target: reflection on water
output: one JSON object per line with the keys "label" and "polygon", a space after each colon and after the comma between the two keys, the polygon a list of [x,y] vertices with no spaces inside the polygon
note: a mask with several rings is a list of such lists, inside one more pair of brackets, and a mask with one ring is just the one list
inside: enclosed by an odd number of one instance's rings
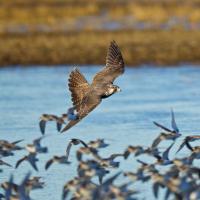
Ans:
{"label": "reflection on water", "polygon": [[[64,134],[57,134],[54,123],[48,123],[46,131],[48,136],[43,140],[43,144],[50,146],[48,155],[39,155],[39,172],[32,172],[32,175],[41,175],[46,182],[44,191],[39,190],[32,193],[33,199],[45,199],[54,200],[60,198],[63,184],[75,175],[77,163],[75,157],[75,150],[79,147],[73,147],[70,158],[72,162],[70,166],[54,165],[47,171],[44,170],[45,162],[53,155],[63,155],[69,139],[76,137],[86,141],[93,140],[97,138],[105,138],[110,145],[109,147],[101,151],[102,155],[106,155],[116,152],[122,152],[129,144],[147,146],[151,144],[153,139],[158,135],[159,131],[153,124],[152,121],[157,121],[168,126],[170,125],[170,107],[174,109],[178,125],[183,135],[196,134],[200,132],[200,91],[199,86],[200,68],[188,66],[176,68],[160,68],[146,67],[134,69],[130,68],[126,69],[126,73],[115,82],[121,87],[122,91],[103,101],[87,118]],[[49,68],[45,67],[35,68],[32,67],[28,68],[8,68],[0,69],[0,89],[1,93],[0,98],[0,139],[7,139],[11,141],[22,139],[26,140],[21,144],[27,144],[40,135],[38,124],[39,116],[43,113],[63,114],[70,105],[71,107],[70,96],[67,86],[67,77],[72,68],[66,67],[56,67]],[[0,182],[7,180],[11,172],[15,174],[15,179],[20,181],[26,172],[32,170],[27,163],[23,163],[17,170],[8,168],[4,168],[4,172],[0,175]],[[114,171],[125,170],[133,170],[136,163],[132,158],[121,163],[120,168]],[[133,185],[140,190],[147,199],[153,198],[150,186],[145,184],[145,187],[138,184]],[[82,67],[81,70],[91,82],[92,76],[101,68],[95,67]],[[25,150],[16,153],[16,157],[9,157],[4,160],[13,164],[22,156],[26,154]],[[161,148],[167,146],[168,142],[162,142]],[[180,155],[185,155],[189,152],[183,150]],[[177,141],[177,145],[181,143],[182,138]]]}

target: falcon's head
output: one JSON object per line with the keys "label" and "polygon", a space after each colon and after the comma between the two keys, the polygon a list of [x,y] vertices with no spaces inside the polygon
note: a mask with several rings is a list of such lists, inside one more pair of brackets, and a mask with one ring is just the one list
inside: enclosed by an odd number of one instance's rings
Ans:
{"label": "falcon's head", "polygon": [[121,88],[120,87],[116,85],[112,85],[112,87],[114,91],[113,93],[120,92],[121,92]]}
{"label": "falcon's head", "polygon": [[111,84],[109,84],[106,89],[106,91],[104,95],[103,94],[104,98],[108,97],[117,92],[120,92],[121,90],[118,86]]}

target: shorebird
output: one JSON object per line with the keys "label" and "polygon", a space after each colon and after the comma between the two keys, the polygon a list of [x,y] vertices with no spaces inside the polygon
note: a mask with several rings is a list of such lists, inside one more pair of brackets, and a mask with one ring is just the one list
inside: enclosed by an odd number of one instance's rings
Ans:
{"label": "shorebird", "polygon": [[156,148],[159,144],[160,142],[166,140],[170,140],[175,141],[178,137],[182,136],[180,134],[172,133],[161,133],[153,142],[151,147],[154,148]]}
{"label": "shorebird", "polygon": [[24,156],[24,157],[17,161],[15,168],[16,168],[24,161],[28,161],[35,170],[38,171],[38,169],[36,163],[38,161],[40,161],[36,157],[38,153],[46,153],[48,152],[48,148],[46,147],[41,146],[40,141],[41,143],[41,140],[45,137],[43,136],[38,138],[32,141],[34,142],[31,144],[27,144],[25,148],[28,152],[28,155]]}
{"label": "shorebird", "polygon": [[9,189],[10,186],[11,192],[16,193],[18,192],[18,186],[20,186],[14,183],[8,182],[7,181],[0,184],[0,185],[2,189],[6,191],[7,190]]}
{"label": "shorebird", "polygon": [[66,155],[62,156],[53,156],[53,158],[47,161],[45,166],[45,170],[48,170],[50,166],[54,163],[66,164],[70,164],[70,161],[69,163],[68,159]]}
{"label": "shorebird", "polygon": [[6,140],[0,140],[0,156],[1,156],[5,157],[14,155],[13,151],[19,150],[24,149],[16,144],[24,140],[19,140],[12,142],[10,142]]}
{"label": "shorebird", "polygon": [[34,153],[32,154],[37,153],[46,153],[48,152],[48,148],[46,147],[41,146],[40,142],[42,142],[40,141],[44,138],[43,136],[38,138],[32,141],[34,142],[31,144],[27,144],[25,148],[26,148],[26,150],[30,153]]}
{"label": "shorebird", "polygon": [[191,136],[186,136],[179,148],[176,153],[178,153],[186,144],[186,147],[192,151],[192,148],[190,144],[188,143],[191,142],[192,142],[200,139],[200,135],[193,135]]}
{"label": "shorebird", "polygon": [[158,127],[159,127],[164,130],[170,133],[179,133],[179,129],[177,125],[175,120],[175,116],[172,108],[171,110],[171,125],[172,129],[167,128],[164,126],[154,121],[153,123]]}
{"label": "shorebird", "polygon": [[87,147],[82,147],[78,149],[76,153],[76,157],[78,161],[81,161],[82,160],[82,156],[85,155],[89,155],[90,154],[94,156],[96,156],[98,152],[96,149]]}
{"label": "shorebird", "polygon": [[69,181],[64,185],[62,195],[62,200],[66,199],[71,191],[74,192],[76,191],[78,183],[79,183],[80,179],[81,178],[75,177],[74,179]]}
{"label": "shorebird", "polygon": [[5,191],[5,199],[8,200],[31,200],[29,194],[29,192],[26,187],[26,184],[29,179],[30,175],[30,173],[27,173],[27,174],[23,180],[20,185],[18,185],[14,183],[13,182],[13,175],[10,176],[9,182],[6,182],[4,185],[3,183],[3,187]]}
{"label": "shorebird", "polygon": [[165,183],[167,188],[168,188],[168,193],[166,193],[167,200],[170,194],[174,194],[176,198],[174,199],[190,199],[189,197],[192,192],[199,189],[199,186],[193,181],[195,180],[188,180],[188,178],[187,176],[184,176],[180,177],[173,177],[171,178]]}
{"label": "shorebird", "polygon": [[153,166],[160,165],[164,166],[166,165],[173,164],[173,161],[169,159],[169,152],[174,144],[174,141],[162,154],[161,156],[160,153],[157,149],[153,149],[149,148],[143,152],[141,153],[143,154],[147,154],[152,156],[156,158],[156,162],[152,164],[148,164],[140,160],[136,160],[139,162],[144,166]]}
{"label": "shorebird", "polygon": [[157,200],[158,196],[159,189],[160,187],[164,188],[165,186],[165,181],[164,176],[158,173],[158,172],[154,172],[150,174],[152,175],[150,176],[153,183],[152,189],[153,191],[154,196]]}
{"label": "shorebird", "polygon": [[131,146],[131,145],[125,150],[124,154],[124,158],[126,159],[128,158],[130,154],[134,154],[135,157],[143,154],[151,155],[156,156],[154,155],[159,155],[160,152],[159,151],[157,148],[153,148],[151,147],[145,148],[141,146]]}
{"label": "shorebird", "polygon": [[19,168],[18,167],[22,162],[27,161],[28,161],[33,168],[37,171],[38,171],[38,169],[36,163],[38,161],[39,161],[37,157],[36,159],[37,154],[35,153],[29,153],[29,154],[18,160],[15,166],[15,168]]}
{"label": "shorebird", "polygon": [[34,176],[30,178],[29,178],[26,183],[26,190],[30,191],[33,190],[38,189],[42,189],[43,188],[45,183],[42,181],[39,180],[43,177],[38,176]]}
{"label": "shorebird", "polygon": [[89,160],[85,162],[83,161],[79,162],[79,164],[77,170],[79,177],[85,177],[87,179],[89,178],[90,179],[95,176],[98,176],[99,182],[101,184],[103,180],[103,177],[110,172],[104,168],[100,163],[95,160]]}
{"label": "shorebird", "polygon": [[87,200],[91,199],[92,191],[98,186],[89,180],[91,179],[87,179],[84,177],[75,177],[75,178],[69,181],[64,185],[63,190],[62,196],[62,200],[66,199],[71,192],[70,199],[89,199]]}
{"label": "shorebird", "polygon": [[130,172],[124,172],[124,176],[128,177],[134,181],[134,182],[137,181],[145,182],[149,180],[150,179],[150,175],[146,175],[143,170],[144,169],[141,169],[139,168],[136,173]]}
{"label": "shorebird", "polygon": [[[25,183],[26,192],[29,193],[30,193],[30,191],[37,189],[42,189],[44,186],[44,182],[42,182],[40,181],[41,177],[33,176],[35,177],[28,178]],[[20,189],[20,185],[13,183],[8,182],[4,182],[0,185],[1,187],[1,189],[2,187],[5,191],[9,189],[9,187],[11,188],[14,193],[18,193]]]}
{"label": "shorebird", "polygon": [[133,183],[128,182],[130,183],[121,184],[123,185],[119,186],[111,186],[110,190],[112,190],[109,193],[108,197],[112,196],[116,199],[122,199],[120,200],[125,199],[133,200],[137,199],[131,196],[134,195],[138,193],[138,191],[131,189],[130,189],[127,187]]}
{"label": "shorebird", "polygon": [[120,50],[118,46],[115,41],[111,41],[106,58],[106,66],[100,72],[95,75],[93,79],[92,84],[89,84],[85,78],[78,69],[72,71],[69,77],[69,82],[68,86],[71,93],[73,105],[73,109],[78,113],[76,114],[72,112],[72,115],[75,116],[73,120],[69,120],[69,122],[64,128],[61,132],[63,133],[79,122],[101,103],[102,99],[109,97],[115,93],[120,91],[119,87],[113,84],[114,80],[120,75],[124,73],[124,63],[122,55]]}
{"label": "shorebird", "polygon": [[139,170],[141,170],[145,173],[146,173],[149,172],[147,173],[151,172],[152,173],[157,172],[159,171],[155,168],[155,164],[149,164],[138,159],[136,161],[142,165],[139,167]]}
{"label": "shorebird", "polygon": [[141,155],[139,154],[144,153],[144,150],[142,146],[133,146],[129,145],[131,146],[127,146],[129,147],[125,150],[124,154],[124,158],[127,159],[128,158],[131,153],[132,155],[132,153],[136,156]]}
{"label": "shorebird", "polygon": [[100,148],[104,148],[110,145],[106,143],[105,144],[104,139],[96,139],[98,140],[91,141],[87,144],[88,146],[88,147],[97,149]]}
{"label": "shorebird", "polygon": [[161,141],[166,140],[171,140],[175,141],[177,138],[181,136],[181,135],[178,128],[176,123],[174,113],[172,109],[171,111],[171,122],[172,130],[154,121],[153,123],[157,126],[166,131],[168,133],[161,133],[153,142],[151,147],[154,148],[158,146]]}
{"label": "shorebird", "polygon": [[67,119],[67,114],[63,114],[61,115],[63,116],[59,117],[55,115],[49,114],[42,114],[41,118],[40,116],[40,120],[39,124],[40,130],[43,135],[45,134],[46,123],[49,121],[55,121],[57,126],[57,131],[60,131],[62,127],[62,124],[65,124],[65,119]]}
{"label": "shorebird", "polygon": [[77,145],[81,144],[85,147],[88,147],[88,145],[82,140],[74,138],[72,138],[68,144],[66,151],[66,156],[68,160],[69,155],[72,145]]}
{"label": "shorebird", "polygon": [[121,163],[114,161],[117,157],[124,157],[124,154],[116,153],[117,154],[113,154],[106,158],[103,158],[98,155],[99,154],[94,154],[95,159],[99,162],[101,166],[111,168],[115,168],[119,167],[119,164]]}
{"label": "shorebird", "polygon": [[190,162],[190,164],[192,164],[194,159],[200,159],[200,146],[198,146],[192,147],[190,143],[188,142],[192,142],[196,140],[200,139],[200,137],[198,136],[187,136],[184,140],[182,144],[180,146],[177,152],[176,153],[182,149],[185,144],[187,148],[192,152],[190,156],[189,155],[188,159]]}
{"label": "shorebird", "polygon": [[113,183],[118,177],[121,173],[122,172],[118,172],[112,176],[105,181],[101,184],[94,190],[93,195],[91,199],[93,200],[96,199],[108,199],[108,195],[107,198],[103,195],[105,195],[110,191],[110,187],[114,184]]}
{"label": "shorebird", "polygon": [[0,156],[4,157],[13,156],[14,154],[12,150],[0,150]]}
{"label": "shorebird", "polygon": [[162,156],[158,155],[154,155],[154,156],[157,160],[158,161],[154,164],[164,165],[168,165],[173,163],[173,161],[169,159],[169,152],[174,144],[174,142],[163,152]]}
{"label": "shorebird", "polygon": [[186,156],[188,157],[178,158],[173,159],[173,162],[175,166],[180,167],[178,166],[188,165],[188,166],[192,165],[192,163],[194,159],[195,158],[190,157],[192,156]]}
{"label": "shorebird", "polygon": [[23,148],[20,148],[22,147],[15,145],[23,141],[23,139],[19,140],[13,142],[10,142],[6,140],[0,140],[0,149],[4,148],[12,150],[20,150]]}

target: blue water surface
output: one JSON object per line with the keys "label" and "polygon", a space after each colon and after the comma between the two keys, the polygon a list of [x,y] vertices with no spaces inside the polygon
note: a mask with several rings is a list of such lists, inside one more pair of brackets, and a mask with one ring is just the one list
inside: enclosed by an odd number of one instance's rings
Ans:
{"label": "blue water surface", "polygon": [[[33,199],[42,200],[46,199],[51,200],[61,199],[62,188],[65,182],[66,182],[75,176],[77,164],[75,151],[79,147],[73,147],[69,158],[72,163],[67,166],[53,164],[48,171],[44,171],[44,166],[47,160],[54,155],[64,155],[68,141],[72,138],[79,138],[87,142],[99,138],[104,138],[110,145],[109,147],[101,150],[100,155],[107,156],[113,153],[118,153],[123,152],[128,145],[138,145],[149,146],[155,137],[159,134],[160,130],[153,125],[152,121],[157,121],[165,125],[170,127],[170,109],[173,108],[175,113],[177,123],[183,136],[200,133],[200,67],[188,66],[168,67],[163,68],[146,66],[138,68],[127,68],[124,75],[118,78],[114,83],[122,88],[122,93],[117,93],[105,100],[91,113],[77,125],[64,134],[57,133],[54,122],[47,124],[46,135],[42,143],[49,147],[49,154],[39,155],[40,162],[38,162],[39,172],[33,171],[28,163],[24,162],[17,169],[5,167],[0,175],[0,183],[8,180],[11,173],[13,172],[16,182],[20,182],[28,171],[32,171],[32,175],[41,176],[46,183],[44,189],[33,191],[31,195]],[[61,66],[49,67],[42,66],[40,67],[31,66],[27,68],[14,67],[0,68],[0,139],[5,139],[10,141],[14,141],[20,139],[24,139],[21,145],[25,145],[41,135],[38,124],[40,115],[46,113],[59,115],[66,112],[71,105],[71,99],[67,84],[67,81],[70,71],[74,68]],[[152,191],[151,185],[134,184],[132,187],[139,190],[142,194],[137,198],[154,199]],[[125,161],[119,157],[121,163],[120,168],[112,171],[135,171],[138,165],[134,159],[129,159]],[[102,69],[98,66],[80,67],[81,71],[91,83],[95,73]],[[12,157],[5,158],[4,161],[11,163],[14,167],[17,160],[26,154],[26,151],[19,151]],[[175,151],[183,138],[182,136],[169,154],[173,159]],[[180,152],[180,156],[190,155],[188,151],[185,149]],[[164,142],[159,145],[163,148],[168,146],[169,142]],[[122,177],[119,179],[123,182],[129,180]]]}

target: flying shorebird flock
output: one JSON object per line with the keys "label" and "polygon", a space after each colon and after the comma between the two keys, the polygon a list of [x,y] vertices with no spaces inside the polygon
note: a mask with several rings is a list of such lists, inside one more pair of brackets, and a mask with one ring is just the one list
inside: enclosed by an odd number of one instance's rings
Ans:
{"label": "flying shorebird flock", "polygon": [[[104,139],[99,139],[87,142],[77,138],[73,138],[68,141],[66,148],[61,155],[55,155],[51,158],[47,158],[43,168],[47,170],[55,165],[63,165],[66,169],[70,169],[71,160],[70,155],[74,145],[80,147],[76,150],[77,174],[72,180],[68,180],[63,187],[63,191],[61,195],[61,200],[68,199],[137,199],[141,191],[134,189],[134,183],[138,182],[143,183],[149,182],[152,187],[152,191],[155,198],[159,199],[159,190],[165,191],[164,199],[199,199],[200,195],[200,184],[199,180],[200,176],[200,168],[194,165],[195,160],[200,159],[200,146],[193,146],[192,142],[200,139],[200,135],[190,135],[185,137],[175,154],[169,157],[170,152],[176,142],[182,135],[177,126],[173,110],[171,110],[171,128],[166,127],[157,122],[153,122],[162,132],[154,139],[149,147],[138,145],[137,146],[129,145],[121,152],[116,152],[104,157],[100,155],[100,150],[110,146]],[[48,154],[48,147],[41,145],[46,136],[42,136],[34,139],[32,143],[21,147],[20,143],[24,141],[22,140],[11,142],[4,140],[0,140],[0,174],[8,167],[13,168],[23,167],[23,165],[29,165],[30,171],[25,176],[19,185],[14,182],[14,175],[10,175],[9,180],[0,184],[4,192],[0,195],[0,199],[13,200],[27,200],[31,199],[31,191],[38,189],[42,190],[45,186],[45,183],[40,176],[31,176],[31,170],[40,171],[37,164],[40,160],[40,154]],[[124,171],[121,169],[116,173],[112,172],[120,167],[120,163],[127,160],[128,159],[138,162],[137,168],[130,171]],[[13,164],[5,161],[7,156],[14,156],[16,151],[24,151],[24,156],[20,158]],[[188,155],[182,158],[176,156],[184,147],[188,149]],[[169,147],[163,149],[161,142],[170,141]],[[120,184],[122,178],[127,182]],[[149,157],[149,159],[143,159],[144,155]]]}
{"label": "flying shorebird flock", "polygon": [[[113,152],[104,157],[99,153],[110,145],[103,139],[98,139],[91,141],[84,141],[78,138],[73,138],[66,142],[66,149],[62,150],[61,154],[46,158],[46,162],[43,165],[44,169],[48,170],[56,165],[61,165],[69,171],[72,162],[76,162],[76,171],[77,173],[73,179],[67,181],[63,186],[60,196],[61,200],[70,199],[85,200],[120,199],[131,200],[140,199],[141,195],[147,184],[143,188],[135,189],[134,183],[149,183],[153,194],[156,199],[161,199],[161,194],[165,200],[169,199],[192,200],[200,199],[200,168],[195,165],[195,161],[200,159],[200,146],[195,146],[191,143],[200,139],[200,135],[189,135],[184,138],[181,144],[176,151],[172,151],[177,141],[183,137],[176,123],[175,114],[171,108],[171,129],[157,122],[153,122],[155,126],[161,130],[160,134],[153,140],[151,146],[143,146],[139,144],[136,146],[129,144],[122,152]],[[39,175],[41,164],[38,168],[38,162],[42,162],[40,159],[41,154],[48,155],[48,146],[43,145],[43,141],[47,137],[46,133],[46,124],[52,121],[56,123],[57,131],[63,133],[76,125],[94,109],[100,104],[103,99],[108,97],[119,91],[119,87],[113,84],[114,80],[124,72],[124,61],[120,50],[116,42],[112,41],[109,46],[106,61],[106,65],[100,72],[95,75],[90,85],[78,69],[73,70],[69,76],[69,89],[71,92],[73,106],[68,109],[66,113],[59,116],[48,114],[41,115],[39,125],[42,136],[33,140],[32,144],[20,145],[24,140],[11,141],[4,140],[0,140],[0,175],[7,168],[20,168],[27,164],[28,169],[20,183],[15,183],[13,177],[17,175],[12,173],[6,182],[0,182],[0,200],[32,200],[31,194],[33,190],[43,190],[46,186],[45,182],[41,176],[31,176],[31,170],[36,171]],[[130,160],[137,163],[137,167],[130,171],[119,169],[121,163],[127,160]],[[187,148],[188,152],[188,156],[180,157],[179,153],[183,148]],[[74,146],[79,146],[76,149],[76,161],[70,157],[72,151],[75,151]],[[23,157],[17,158],[16,151],[23,151]],[[16,160],[12,159],[12,163],[6,161],[7,157],[13,156]],[[163,148],[162,143],[170,143],[167,147]],[[62,130],[63,125],[65,126]]]}

